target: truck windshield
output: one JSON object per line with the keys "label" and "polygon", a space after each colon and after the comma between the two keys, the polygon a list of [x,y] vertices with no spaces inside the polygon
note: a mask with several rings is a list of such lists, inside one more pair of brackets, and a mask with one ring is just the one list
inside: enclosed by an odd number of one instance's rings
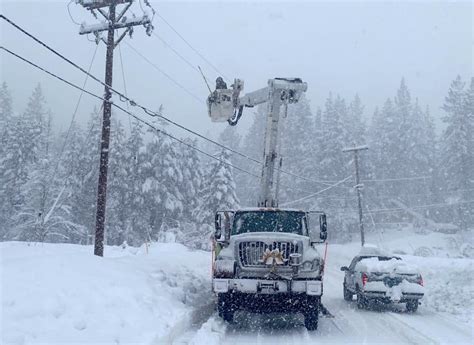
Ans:
{"label": "truck windshield", "polygon": [[246,212],[237,212],[235,215],[232,230],[232,235],[236,235],[244,233],[255,232],[276,232],[291,233],[301,235],[306,235],[307,231],[303,221],[305,213],[296,211],[250,211]]}

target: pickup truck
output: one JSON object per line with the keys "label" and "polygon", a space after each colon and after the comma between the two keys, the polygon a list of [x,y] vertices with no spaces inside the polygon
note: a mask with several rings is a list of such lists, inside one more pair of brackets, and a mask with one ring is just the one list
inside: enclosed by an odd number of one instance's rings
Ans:
{"label": "pickup truck", "polygon": [[370,302],[376,301],[384,303],[406,303],[406,308],[408,312],[416,312],[421,299],[424,295],[423,279],[420,273],[416,267],[407,264],[399,257],[384,253],[376,249],[369,249],[363,248],[361,252],[353,258],[349,267],[345,266],[341,267],[341,271],[345,272],[343,287],[343,296],[346,301],[351,301],[356,294],[358,308],[363,308],[368,306]]}

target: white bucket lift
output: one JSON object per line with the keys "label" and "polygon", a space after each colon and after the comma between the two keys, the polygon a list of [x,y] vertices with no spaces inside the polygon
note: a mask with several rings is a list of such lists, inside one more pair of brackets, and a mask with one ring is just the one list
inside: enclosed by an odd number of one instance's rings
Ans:
{"label": "white bucket lift", "polygon": [[229,120],[233,116],[234,112],[234,103],[232,99],[233,91],[232,89],[218,89],[211,93],[207,100],[208,112],[212,122],[225,122]]}
{"label": "white bucket lift", "polygon": [[249,93],[239,98],[240,93],[243,89],[243,81],[236,79],[230,89],[217,89],[210,94],[207,100],[208,112],[210,117],[213,122],[227,122],[231,125],[236,125],[241,116],[244,107],[252,107],[264,103],[268,103],[267,121],[265,137],[264,154],[264,160],[261,183],[261,190],[258,205],[264,207],[273,207],[278,204],[277,195],[279,187],[275,188],[274,179],[275,166],[277,161],[282,162],[278,157],[277,147],[279,126],[278,127],[281,106],[290,104],[298,102],[300,97],[307,89],[307,84],[298,78],[276,78],[268,80],[268,86],[258,90]]}
{"label": "white bucket lift", "polygon": [[208,113],[212,122],[229,122],[230,125],[235,125],[242,114],[242,109],[245,104],[241,104],[239,97],[240,93],[243,89],[244,85],[242,80],[236,78],[230,89],[217,89],[211,93],[207,99]]}

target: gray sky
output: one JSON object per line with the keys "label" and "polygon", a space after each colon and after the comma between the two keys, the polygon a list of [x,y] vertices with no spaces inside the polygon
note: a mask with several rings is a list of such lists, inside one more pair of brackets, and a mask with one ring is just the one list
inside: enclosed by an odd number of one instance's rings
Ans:
{"label": "gray sky", "polygon": [[[439,108],[454,77],[459,73],[466,80],[472,76],[473,52],[473,3],[433,2],[290,2],[164,2],[150,1],[156,10],[169,22],[198,50],[229,78],[239,77],[245,80],[245,90],[250,91],[265,86],[268,78],[281,76],[299,77],[308,82],[308,96],[314,109],[323,104],[330,90],[350,100],[357,91],[366,107],[366,113],[370,117],[375,106],[382,104],[387,97],[393,97],[403,75],[413,96],[418,97],[422,105],[429,104],[434,116],[439,119],[442,113]],[[121,48],[126,82],[129,96],[155,110],[163,103],[166,116],[204,133],[220,131],[224,125],[210,124],[204,102],[208,92],[200,75],[181,60],[155,36],[147,37],[143,28],[137,27],[133,39],[127,41],[202,101],[197,100],[181,89],[137,55],[124,43]],[[1,12],[82,66],[88,67],[96,45],[78,34],[78,26],[71,21],[67,9],[67,1],[12,1],[0,0]],[[1,79],[6,81],[13,93],[15,110],[22,111],[34,85],[41,82],[58,126],[66,127],[71,118],[79,92],[2,53],[1,58]],[[0,28],[2,45],[81,85],[84,81],[84,76],[2,21]],[[159,17],[154,17],[155,32],[194,65],[201,65],[207,77],[213,81],[218,74],[186,45]],[[101,43],[91,72],[102,79],[104,74],[105,47]],[[96,20],[84,9],[73,3],[70,8],[75,21],[92,23]],[[123,81],[118,48],[115,52],[114,87],[123,91]],[[85,95],[77,117],[84,123],[96,101]],[[101,95],[104,90],[99,84],[89,80],[87,88]],[[241,130],[245,129],[251,121],[252,111],[244,113]],[[136,5],[133,12],[140,14],[140,8]],[[125,115],[117,115],[127,123]]]}

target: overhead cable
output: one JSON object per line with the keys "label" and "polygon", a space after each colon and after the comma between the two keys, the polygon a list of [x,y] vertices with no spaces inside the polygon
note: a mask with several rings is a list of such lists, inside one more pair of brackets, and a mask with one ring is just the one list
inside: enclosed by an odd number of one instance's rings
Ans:
{"label": "overhead cable", "polygon": [[232,80],[224,75],[226,74],[223,73],[213,64],[195,48],[170,24],[160,13],[157,13],[157,16],[169,27],[170,27],[173,32],[190,48],[203,60],[220,76],[227,80],[228,82]]}
{"label": "overhead cable", "polygon": [[[259,178],[259,176],[219,158],[200,149],[172,135],[167,132],[155,127],[150,123],[140,118],[131,112],[120,106],[112,102],[111,105],[132,117],[156,131],[156,132],[169,137],[174,140],[208,157],[218,161],[235,169],[248,174],[254,177]],[[77,85],[49,71],[25,58],[2,46],[0,46],[0,49],[5,51],[21,60],[38,69],[76,89],[81,90],[85,93],[102,101],[106,101],[104,98],[84,89]]]}
{"label": "overhead cable", "polygon": [[312,198],[317,195],[318,195],[343,183],[352,177],[352,175],[349,176],[328,187],[317,192],[306,196],[302,198],[285,203],[281,206],[286,206],[294,204],[308,199]]}

